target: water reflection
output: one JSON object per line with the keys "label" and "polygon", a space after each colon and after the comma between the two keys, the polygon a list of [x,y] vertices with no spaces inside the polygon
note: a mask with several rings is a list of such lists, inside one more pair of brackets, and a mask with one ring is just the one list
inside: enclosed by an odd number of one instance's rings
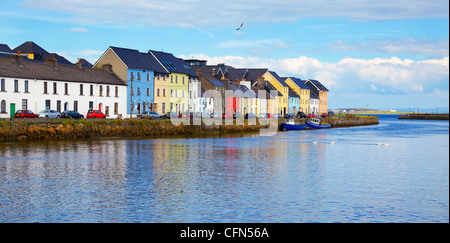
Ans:
{"label": "water reflection", "polygon": [[[435,133],[429,130],[416,139],[418,123],[402,123],[402,137],[390,136],[391,145],[387,147],[376,146],[375,142],[392,134],[397,134],[393,128],[397,121],[392,123],[375,127],[280,133],[273,137],[245,136],[231,136],[219,138],[69,141],[45,142],[24,144],[0,143],[0,222],[334,222],[358,222],[448,221],[448,124],[440,124]],[[433,160],[433,167],[427,164],[427,158]],[[408,130],[405,126],[411,126],[415,129]],[[424,202],[429,209],[423,210]],[[329,143],[336,140],[336,144]]]}

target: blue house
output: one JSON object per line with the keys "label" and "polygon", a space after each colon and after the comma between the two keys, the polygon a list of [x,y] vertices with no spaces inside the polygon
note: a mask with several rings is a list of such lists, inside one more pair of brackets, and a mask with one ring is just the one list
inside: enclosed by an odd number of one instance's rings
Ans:
{"label": "blue house", "polygon": [[298,114],[296,113],[300,111],[300,96],[295,93],[291,88],[289,88],[289,92],[288,109],[288,114],[290,115],[295,116]]}
{"label": "blue house", "polygon": [[156,105],[154,96],[155,76],[168,76],[169,74],[153,56],[148,53],[142,53],[136,50],[116,47],[109,47],[107,51],[102,56],[94,65],[96,67],[102,67],[105,65],[111,65],[111,71],[113,72],[127,84],[127,114],[135,116],[141,114],[145,111],[154,111]]}

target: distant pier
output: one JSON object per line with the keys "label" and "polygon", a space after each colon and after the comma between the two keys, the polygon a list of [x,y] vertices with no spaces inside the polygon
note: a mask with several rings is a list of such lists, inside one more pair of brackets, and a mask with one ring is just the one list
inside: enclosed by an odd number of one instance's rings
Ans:
{"label": "distant pier", "polygon": [[447,112],[446,114],[440,113],[442,114],[434,113],[418,113],[416,114],[411,114],[399,115],[398,119],[408,119],[427,120],[449,120],[449,115]]}

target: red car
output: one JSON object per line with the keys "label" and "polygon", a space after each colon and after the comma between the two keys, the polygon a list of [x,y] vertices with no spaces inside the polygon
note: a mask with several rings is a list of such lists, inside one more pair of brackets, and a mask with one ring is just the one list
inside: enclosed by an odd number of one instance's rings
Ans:
{"label": "red car", "polygon": [[315,118],[315,115],[311,114],[307,115],[307,118]]}
{"label": "red car", "polygon": [[17,110],[14,116],[16,118],[38,118],[39,116],[38,114],[34,114],[32,111],[28,110]]}
{"label": "red car", "polygon": [[106,118],[106,115],[99,110],[89,110],[86,117],[89,118]]}
{"label": "red car", "polygon": [[233,118],[233,114],[231,113],[225,113],[227,114],[222,114],[222,118]]}

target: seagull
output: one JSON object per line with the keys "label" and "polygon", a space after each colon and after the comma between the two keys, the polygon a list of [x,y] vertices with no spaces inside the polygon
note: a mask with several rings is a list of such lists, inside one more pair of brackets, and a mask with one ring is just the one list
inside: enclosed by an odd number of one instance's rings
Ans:
{"label": "seagull", "polygon": [[331,144],[335,144],[337,142],[334,140],[329,143]]}
{"label": "seagull", "polygon": [[317,144],[317,140],[312,142],[314,143],[312,144]]}
{"label": "seagull", "polygon": [[243,25],[243,23],[241,23],[240,27],[236,29],[236,31],[241,30]]}
{"label": "seagull", "polygon": [[385,146],[389,146],[389,140],[388,142],[383,144]]}
{"label": "seagull", "polygon": [[383,145],[383,144],[382,140],[381,142],[377,143],[377,145]]}

